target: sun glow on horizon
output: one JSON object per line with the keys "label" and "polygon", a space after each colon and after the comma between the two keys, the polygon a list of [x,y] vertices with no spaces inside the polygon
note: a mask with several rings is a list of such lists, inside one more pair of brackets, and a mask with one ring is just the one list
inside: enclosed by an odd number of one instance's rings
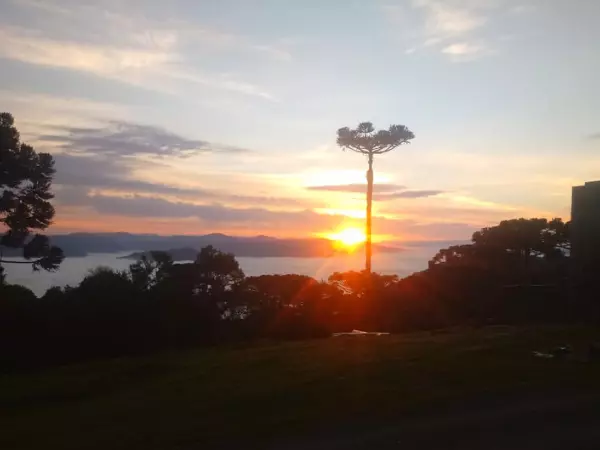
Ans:
{"label": "sun glow on horizon", "polygon": [[366,236],[364,231],[358,228],[351,227],[341,229],[334,233],[327,235],[328,238],[333,241],[341,247],[348,248],[356,247],[358,245],[366,241]]}

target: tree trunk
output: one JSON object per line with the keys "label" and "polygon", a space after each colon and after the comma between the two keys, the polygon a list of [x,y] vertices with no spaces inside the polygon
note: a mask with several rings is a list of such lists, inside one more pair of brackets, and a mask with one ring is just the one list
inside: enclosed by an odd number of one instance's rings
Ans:
{"label": "tree trunk", "polygon": [[373,154],[368,154],[368,161],[369,167],[367,173],[367,196],[366,219],[366,226],[365,259],[365,269],[367,273],[371,273],[372,245],[372,208],[373,186]]}

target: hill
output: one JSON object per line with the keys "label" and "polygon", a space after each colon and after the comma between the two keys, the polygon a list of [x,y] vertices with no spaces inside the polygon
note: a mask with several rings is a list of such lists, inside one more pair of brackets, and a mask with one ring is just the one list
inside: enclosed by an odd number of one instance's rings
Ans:
{"label": "hill", "polygon": [[[107,253],[144,252],[156,250],[169,251],[176,249],[191,249],[195,252],[208,245],[212,245],[222,251],[245,257],[328,257],[337,253],[331,240],[316,238],[282,239],[265,236],[246,237],[242,236],[230,236],[217,233],[202,235],[180,235],[166,236],[151,234],[133,234],[121,232],[119,233],[75,233],[51,236],[51,242],[62,249],[67,257],[82,257],[92,253]],[[375,244],[374,248],[375,252],[399,252],[404,250],[400,247]],[[5,256],[17,256],[21,254],[16,250],[4,249]]]}
{"label": "hill", "polygon": [[[505,439],[511,432],[498,407],[513,409],[512,402],[528,400],[532,394],[547,401],[582,393],[591,398],[599,393],[600,364],[583,364],[577,354],[572,360],[556,361],[532,357],[532,351],[568,343],[578,351],[600,336],[598,329],[576,328],[551,328],[521,329],[505,327],[456,332],[419,333],[401,336],[377,336],[344,337],[280,344],[267,343],[206,349],[136,358],[122,358],[46,370],[39,373],[4,375],[0,387],[0,419],[5,427],[0,437],[0,447],[14,450],[38,448],[88,449],[263,448],[351,448],[367,439],[389,437],[414,414],[422,416],[420,438],[432,438],[432,430],[442,428],[448,433],[460,425],[462,419],[482,422],[465,429],[463,438],[483,439],[483,434],[496,425]],[[521,431],[526,435],[532,424],[547,425],[544,402],[530,404],[532,422],[520,421]],[[571,440],[581,436],[585,418],[580,407],[574,416],[561,416],[562,423],[577,423],[580,431],[568,436]],[[296,444],[317,435],[321,446]],[[495,404],[494,414],[480,412],[487,400]],[[443,411],[452,412],[448,423],[436,419]],[[538,443],[544,443],[544,436],[556,430],[545,427]],[[397,448],[375,445],[370,448]],[[496,448],[523,448],[510,445]]]}
{"label": "hill", "polygon": [[[213,244],[219,249],[243,257],[298,257],[302,258],[321,257],[330,257],[343,252],[332,247],[329,242],[304,242],[300,241],[294,242],[289,241],[283,242],[270,238],[274,241],[268,243],[258,242],[248,242],[231,244],[227,243]],[[171,256],[174,261],[193,261],[198,254],[199,248],[185,247],[187,248],[176,248],[166,250]],[[382,246],[378,246],[377,251],[389,253],[402,251],[402,249]],[[137,260],[143,255],[150,252],[136,252],[120,258],[127,259]]]}

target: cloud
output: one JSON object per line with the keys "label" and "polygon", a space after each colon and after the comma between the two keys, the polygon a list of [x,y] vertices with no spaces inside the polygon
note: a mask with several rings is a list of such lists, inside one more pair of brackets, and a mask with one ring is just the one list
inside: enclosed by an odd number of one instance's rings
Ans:
{"label": "cloud", "polygon": [[197,217],[214,222],[230,222],[249,221],[263,218],[268,211],[257,208],[228,208],[218,204],[210,205],[204,205],[182,202],[172,202],[163,199],[136,195],[124,197],[101,195],[91,195],[87,197],[88,205],[100,213],[134,217],[159,217],[182,218]]}
{"label": "cloud", "polygon": [[0,102],[5,110],[10,111],[14,116],[23,139],[41,150],[52,150],[44,148],[44,144],[38,142],[39,136],[57,131],[57,127],[72,127],[75,123],[79,126],[102,126],[99,117],[123,118],[128,116],[137,114],[137,110],[131,107],[109,102],[98,101],[77,97],[60,97],[52,95],[30,92],[14,89],[9,91],[0,89]]}
{"label": "cloud", "polygon": [[[461,61],[472,60],[490,53],[489,46],[483,39],[481,35],[490,21],[491,11],[501,6],[501,0],[412,0],[413,9],[422,15],[422,26],[420,32],[412,36],[412,40],[421,40],[409,47],[410,53],[422,49],[434,49],[454,61]],[[385,11],[398,17],[397,9],[388,6]]]}
{"label": "cloud", "polygon": [[85,1],[78,2],[73,0],[11,0],[11,3],[23,8],[36,9],[43,11],[41,12],[57,15],[64,15],[62,16],[72,15],[75,7],[85,5]]}
{"label": "cloud", "polygon": [[25,63],[63,68],[91,73],[105,77],[135,83],[136,72],[150,70],[177,60],[177,56],[164,50],[155,51],[141,48],[127,48],[51,39],[39,36],[39,33],[24,29],[5,27],[0,30],[0,57],[17,60]]}
{"label": "cloud", "polygon": [[588,139],[591,140],[600,140],[600,132],[596,132],[598,133],[593,133],[588,136]]}
{"label": "cloud", "polygon": [[[123,44],[139,44],[156,48],[172,49],[178,44],[205,47],[215,50],[241,50],[248,53],[261,54],[274,60],[288,62],[293,59],[291,54],[287,49],[290,39],[279,39],[269,43],[257,42],[246,36],[227,30],[222,27],[212,27],[202,23],[188,21],[187,18],[172,16],[172,8],[162,9],[157,7],[154,13],[150,7],[141,12],[139,2],[123,2],[83,0],[11,0],[18,7],[26,10],[32,18],[43,17],[43,21],[36,26],[77,40],[94,40],[99,37],[101,42],[111,41]],[[48,20],[48,15],[52,16],[52,20]]]}
{"label": "cloud", "polygon": [[281,211],[273,211],[263,208],[239,208],[229,207],[219,204],[195,204],[183,202],[172,202],[155,198],[135,196],[126,199],[104,196],[95,196],[90,198],[91,203],[97,211],[129,216],[154,217],[178,217],[182,218],[195,217],[215,223],[243,223],[252,222],[256,224],[273,220],[291,222],[303,216],[310,216],[314,213],[308,211],[293,212]]}
{"label": "cloud", "polygon": [[56,134],[45,134],[38,137],[39,141],[55,143],[58,148],[68,152],[83,153],[101,155],[109,155],[132,156],[139,155],[168,156],[188,156],[192,154],[220,152],[229,153],[237,153],[247,151],[240,148],[212,144],[206,141],[185,138],[160,127],[136,124],[122,121],[111,121],[104,127],[54,127]]}
{"label": "cloud", "polygon": [[396,199],[410,199],[423,198],[435,196],[439,195],[444,193],[446,191],[436,190],[409,190],[405,191],[388,193],[380,193],[374,195],[374,199],[382,201]]}
{"label": "cloud", "polygon": [[429,37],[438,37],[442,38],[451,36],[460,35],[470,32],[485,25],[487,21],[487,17],[481,13],[479,9],[470,5],[466,2],[458,2],[435,0],[413,0],[414,6],[423,10],[426,16],[425,21],[425,28]]}
{"label": "cloud", "polygon": [[[131,193],[148,193],[168,195],[199,195],[202,191],[198,189],[189,189],[148,182],[132,178],[132,173],[134,169],[147,163],[130,158],[108,157],[93,155],[79,155],[57,154],[54,156],[56,170],[55,183],[64,187],[73,187],[76,191],[86,193],[92,189],[116,190]],[[63,202],[63,195],[59,190],[58,201]]]}
{"label": "cloud", "polygon": [[253,96],[260,97],[267,100],[273,101],[277,101],[276,97],[262,88],[251,83],[246,82],[234,79],[229,74],[215,75],[208,75],[195,72],[169,69],[165,74],[175,80],[184,81],[209,87],[213,87],[221,89]]}
{"label": "cloud", "polygon": [[[111,121],[96,125],[75,126],[69,125],[42,125],[39,132],[30,135],[37,148],[54,154],[56,171],[55,183],[57,194],[56,200],[61,205],[84,206],[87,193],[108,193],[112,195],[123,195],[156,196],[176,201],[183,200],[199,202],[220,202],[227,205],[251,206],[260,205],[282,209],[292,209],[323,206],[320,201],[287,196],[274,188],[264,177],[232,171],[216,172],[210,168],[210,153],[221,159],[222,154],[247,157],[253,155],[249,150],[225,144],[218,144],[199,139],[188,139],[163,128],[120,121]],[[30,107],[35,108],[35,101]]]}
{"label": "cloud", "polygon": [[[70,199],[73,204],[86,206],[73,211],[74,218],[79,221],[84,217],[101,222],[107,218],[115,221],[110,229],[115,231],[115,223],[130,223],[129,231],[136,232],[136,227],[143,226],[143,232],[156,232],[162,229],[162,224],[168,221],[168,229],[188,230],[192,229],[210,232],[217,229],[223,232],[243,232],[247,234],[250,229],[255,233],[294,236],[304,236],[336,229],[341,226],[363,226],[363,221],[346,217],[341,215],[322,214],[307,209],[276,211],[261,207],[248,208],[232,207],[217,203],[205,204],[166,200],[161,198],[134,195],[130,196],[91,195],[74,192]],[[426,222],[410,219],[392,219],[374,216],[374,226],[377,234],[399,236],[404,240],[437,239],[468,239],[478,227],[466,223],[452,222]],[[57,219],[65,220],[64,216]]]}
{"label": "cloud", "polygon": [[255,227],[280,225],[291,226],[298,223],[310,223],[319,226],[327,225],[332,222],[327,215],[320,215],[307,209],[285,210],[272,210],[261,207],[230,207],[217,202],[203,204],[180,201],[172,201],[157,197],[137,195],[120,196],[112,195],[71,192],[65,198],[66,205],[90,208],[96,212],[105,215],[142,218],[169,218],[174,219],[197,218],[213,224],[222,224],[226,226],[233,226],[243,224],[250,224]]}
{"label": "cloud", "polygon": [[181,83],[232,92],[274,101],[276,97],[263,88],[252,83],[238,79],[232,74],[211,74],[194,67],[177,45],[179,40],[175,33],[159,32],[136,34],[125,44],[95,43],[47,37],[38,32],[23,28],[5,26],[0,29],[0,57],[31,64],[83,72],[150,90],[179,95],[189,94],[189,88],[182,87]]}
{"label": "cloud", "polygon": [[288,62],[292,60],[285,41],[280,39],[273,42],[256,42],[245,36],[195,23],[173,16],[171,8],[161,12],[161,8],[140,10],[135,2],[119,2],[12,0],[13,11],[6,16],[17,20],[3,21],[0,16],[0,57],[12,59],[31,64],[89,73],[105,78],[152,90],[179,95],[189,95],[194,85],[272,100],[276,97],[256,84],[227,72],[223,73],[208,70],[205,64],[198,63],[201,57],[215,53],[240,53],[269,59],[276,62]]}
{"label": "cloud", "polygon": [[472,60],[489,52],[488,48],[484,45],[466,42],[456,43],[447,46],[442,49],[442,53],[450,56],[453,61],[468,61]]}
{"label": "cloud", "polygon": [[290,52],[279,47],[274,45],[251,45],[250,48],[260,53],[263,53],[269,55],[273,58],[280,61],[285,62],[289,62],[293,60],[293,58]]}
{"label": "cloud", "polygon": [[142,197],[158,196],[179,200],[183,199],[195,201],[221,202],[227,204],[246,205],[268,205],[272,207],[289,208],[307,207],[306,202],[299,199],[282,197],[243,195],[234,194],[219,190],[200,187],[189,187],[175,186],[163,183],[155,183],[138,179],[134,177],[135,170],[157,163],[137,159],[129,157],[90,155],[55,154],[56,169],[55,182],[58,187],[56,198],[59,205],[84,206],[88,203],[88,194],[95,192],[114,192],[124,195],[136,195]]}
{"label": "cloud", "polygon": [[480,46],[468,43],[457,43],[448,46],[443,49],[442,52],[450,55],[459,56],[470,55],[479,53],[484,49]]}
{"label": "cloud", "polygon": [[[438,195],[444,193],[444,191],[438,190],[407,190],[406,186],[382,183],[373,185],[374,193],[373,199],[383,201],[397,199],[411,199],[429,197]],[[308,186],[307,190],[355,193],[366,193],[366,185],[357,183],[355,184],[331,185]]]}
{"label": "cloud", "polygon": [[493,208],[484,208],[471,205],[466,205],[453,202],[446,199],[439,199],[439,201],[428,201],[425,204],[405,203],[399,208],[383,210],[381,213],[387,216],[397,217],[418,222],[425,221],[435,223],[464,223],[469,224],[473,227],[479,227],[488,226],[510,217],[521,216],[528,216],[527,211],[522,210],[508,210],[501,205]]}
{"label": "cloud", "polygon": [[510,8],[509,12],[512,14],[522,15],[527,14],[529,14],[536,11],[536,7],[534,5],[530,4],[523,4],[519,5],[516,5]]}
{"label": "cloud", "polygon": [[[309,186],[305,188],[309,190],[322,191],[339,192],[362,193],[366,192],[367,186],[364,184],[355,183],[353,184],[333,185],[329,185]],[[374,184],[374,192],[391,192],[399,190],[403,190],[407,188],[401,185],[380,183],[382,184]]]}

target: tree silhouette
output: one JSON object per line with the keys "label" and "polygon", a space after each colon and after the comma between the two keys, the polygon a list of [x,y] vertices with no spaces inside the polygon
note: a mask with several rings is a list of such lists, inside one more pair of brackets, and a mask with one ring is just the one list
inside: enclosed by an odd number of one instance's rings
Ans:
{"label": "tree silhouette", "polygon": [[51,246],[47,237],[40,234],[30,237],[33,230],[44,230],[49,226],[55,212],[50,202],[53,197],[50,189],[54,172],[54,161],[51,155],[46,153],[38,153],[30,146],[20,142],[20,136],[14,125],[14,117],[8,113],[0,113],[0,222],[7,230],[0,240],[0,246],[23,249],[23,256],[29,261],[4,261],[0,251],[0,266],[4,263],[31,263],[34,270],[56,270],[64,258],[63,253],[59,248]]}
{"label": "tree silhouette", "polygon": [[173,260],[171,256],[168,252],[160,251],[150,251],[152,252],[142,254],[139,260],[129,266],[129,272],[131,280],[136,287],[143,291],[148,291],[162,281],[168,276],[169,272],[173,265]]}
{"label": "tree silhouette", "polygon": [[512,281],[531,285],[532,277],[539,279],[542,272],[548,278],[557,277],[567,265],[570,244],[567,224],[560,219],[548,220],[544,218],[527,219],[521,218],[501,221],[499,225],[481,229],[472,235],[472,244],[452,246],[441,250],[429,261],[429,269],[454,267],[470,270],[477,269],[493,271],[493,277],[498,281],[510,276]]}
{"label": "tree silhouette", "polygon": [[356,129],[350,129],[346,127],[338,129],[337,143],[342,149],[346,149],[368,156],[367,187],[366,232],[365,257],[366,258],[365,269],[369,274],[371,271],[372,241],[372,208],[373,186],[373,161],[375,155],[383,154],[391,151],[401,145],[406,144],[416,136],[404,125],[391,125],[388,130],[381,130],[376,133],[372,123],[368,122],[364,122],[359,124]]}
{"label": "tree silhouette", "polygon": [[504,253],[513,256],[516,261],[526,269],[530,262],[537,258],[550,258],[564,256],[569,247],[568,226],[560,219],[554,219],[550,221],[544,218],[537,218],[527,219],[522,218],[501,221],[499,225],[484,228],[480,231],[474,233],[472,239],[473,243],[481,248],[486,248]]}
{"label": "tree silhouette", "polygon": [[213,296],[218,295],[230,289],[236,284],[242,281],[245,275],[240,267],[238,262],[233,254],[220,251],[210,245],[202,248],[198,254],[194,264],[197,276],[196,289],[201,293],[206,293]]}

